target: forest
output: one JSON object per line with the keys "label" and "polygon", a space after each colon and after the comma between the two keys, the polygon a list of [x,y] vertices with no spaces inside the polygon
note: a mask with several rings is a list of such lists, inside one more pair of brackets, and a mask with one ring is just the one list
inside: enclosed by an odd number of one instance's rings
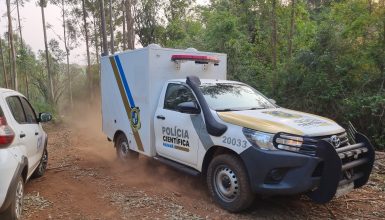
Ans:
{"label": "forest", "polygon": [[[228,54],[228,78],[249,84],[267,96],[276,100],[280,106],[330,117],[345,126],[349,121],[370,138],[378,150],[385,150],[385,0],[212,0],[205,2],[194,0],[36,0],[36,6],[41,8],[41,23],[34,25],[44,31],[44,46],[36,55],[23,39],[23,26],[19,9],[32,0],[1,0],[1,7],[6,7],[7,13],[0,17],[7,21],[7,30],[0,30],[0,87],[15,89],[27,96],[38,110],[54,112],[56,117],[70,110],[77,100],[99,101],[99,68],[101,51],[115,52],[143,47],[153,43],[172,48],[194,48],[204,51],[220,52]],[[48,39],[46,32],[50,29],[49,22],[44,15],[47,5],[55,5],[60,8],[61,14],[62,32],[52,39]],[[87,64],[83,66],[70,59],[71,50],[84,43]]]}

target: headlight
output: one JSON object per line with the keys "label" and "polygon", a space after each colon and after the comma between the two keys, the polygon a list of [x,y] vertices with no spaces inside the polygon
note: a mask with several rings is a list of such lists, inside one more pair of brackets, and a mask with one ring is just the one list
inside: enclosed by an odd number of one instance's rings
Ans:
{"label": "headlight", "polygon": [[275,141],[276,147],[274,146],[273,141],[275,134],[268,133],[257,131],[247,128],[243,128],[243,132],[248,141],[254,146],[266,150],[277,150],[279,149],[288,151],[297,152],[300,150],[303,143],[303,138],[298,136],[286,135],[280,135]]}
{"label": "headlight", "polygon": [[298,136],[286,135],[280,135],[275,141],[277,145],[277,148],[284,150],[298,152],[301,148],[303,142],[303,138]]}
{"label": "headlight", "polygon": [[258,131],[253,130],[248,128],[243,128],[243,132],[248,141],[254,146],[266,150],[277,150],[274,146],[272,141],[273,141],[274,134],[266,133]]}

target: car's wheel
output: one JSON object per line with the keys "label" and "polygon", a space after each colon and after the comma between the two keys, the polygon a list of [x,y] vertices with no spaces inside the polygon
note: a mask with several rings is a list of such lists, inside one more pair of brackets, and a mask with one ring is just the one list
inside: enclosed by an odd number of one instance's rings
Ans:
{"label": "car's wheel", "polygon": [[207,182],[210,193],[214,199],[222,208],[227,210],[231,212],[239,212],[249,207],[253,201],[255,196],[251,189],[249,179],[245,168],[241,160],[235,155],[227,154],[223,154],[215,157],[210,163],[207,172]]}
{"label": "car's wheel", "polygon": [[48,153],[47,149],[44,149],[42,156],[40,160],[40,162],[38,166],[34,172],[32,176],[34,178],[38,178],[43,176],[46,170],[48,163]]}
{"label": "car's wheel", "polygon": [[20,175],[16,181],[16,185],[15,189],[12,193],[11,203],[7,210],[2,214],[1,215],[2,218],[12,220],[17,220],[21,219],[22,212],[23,208],[24,185],[24,181],[22,177]]}
{"label": "car's wheel", "polygon": [[122,133],[119,133],[115,140],[115,146],[118,158],[122,161],[126,161],[132,159],[138,158],[139,154],[139,153],[134,151],[129,148],[129,144],[126,136]]}

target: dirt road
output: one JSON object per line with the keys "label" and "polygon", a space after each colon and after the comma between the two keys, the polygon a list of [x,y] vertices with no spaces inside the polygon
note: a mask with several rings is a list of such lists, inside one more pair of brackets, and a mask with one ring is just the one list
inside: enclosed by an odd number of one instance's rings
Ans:
{"label": "dirt road", "polygon": [[143,157],[124,164],[116,160],[116,155],[112,143],[108,141],[101,131],[101,114],[89,110],[85,107],[69,120],[59,124],[50,124],[45,127],[49,134],[49,167],[45,176],[39,179],[31,180],[26,186],[24,219],[195,219],[322,219],[327,218],[381,219],[385,219],[385,154],[378,154],[379,159],[376,165],[375,171],[368,185],[345,196],[334,200],[326,205],[315,205],[304,196],[263,198],[258,198],[250,209],[240,214],[231,214],[222,210],[214,204],[209,196],[203,181],[198,177],[192,177],[150,159]]}

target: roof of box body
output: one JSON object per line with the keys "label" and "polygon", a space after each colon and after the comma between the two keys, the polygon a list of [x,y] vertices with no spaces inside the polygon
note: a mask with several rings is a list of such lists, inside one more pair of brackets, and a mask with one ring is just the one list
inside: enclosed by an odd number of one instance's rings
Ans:
{"label": "roof of box body", "polygon": [[205,51],[198,51],[198,50],[194,48],[180,49],[168,48],[164,48],[159,45],[155,44],[151,44],[146,47],[136,49],[132,50],[119,51],[114,53],[115,54],[110,54],[104,57],[108,57],[123,54],[127,52],[132,52],[150,49],[155,50],[168,50],[175,51],[175,52],[183,54],[184,53],[189,54],[193,53],[194,54],[213,54],[222,55],[226,55],[225,53],[221,53]]}
{"label": "roof of box body", "polygon": [[[243,83],[235,81],[227,80],[208,79],[200,79],[201,83],[203,84],[207,84],[224,83],[230,83],[239,84],[243,84]],[[169,79],[171,80],[167,80],[167,82],[172,82],[185,83],[186,81],[186,79]]]}

